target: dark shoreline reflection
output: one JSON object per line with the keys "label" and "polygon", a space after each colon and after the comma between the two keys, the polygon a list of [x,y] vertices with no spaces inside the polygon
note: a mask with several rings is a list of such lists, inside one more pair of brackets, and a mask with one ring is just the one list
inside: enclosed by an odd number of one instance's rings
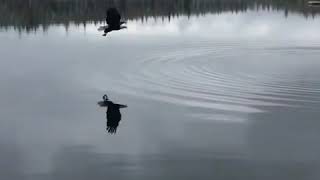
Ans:
{"label": "dark shoreline reflection", "polygon": [[188,16],[195,15],[201,15],[209,13],[218,14],[225,12],[234,12],[232,13],[245,12],[251,10],[271,10],[282,11],[286,17],[291,13],[298,13],[306,17],[312,17],[320,12],[319,8],[309,7],[304,0],[239,0],[231,0],[227,1],[219,0],[181,0],[173,1],[169,0],[161,1],[149,0],[145,1],[139,0],[67,0],[60,1],[56,0],[35,0],[31,1],[17,0],[0,0],[0,29],[6,29],[13,28],[20,32],[29,32],[36,31],[42,28],[45,32],[50,25],[63,24],[66,28],[71,24],[81,25],[85,26],[89,23],[103,23],[106,9],[112,7],[117,7],[124,18],[131,20],[136,20],[140,19],[143,21],[149,18],[160,17],[170,19],[172,17],[184,15]]}

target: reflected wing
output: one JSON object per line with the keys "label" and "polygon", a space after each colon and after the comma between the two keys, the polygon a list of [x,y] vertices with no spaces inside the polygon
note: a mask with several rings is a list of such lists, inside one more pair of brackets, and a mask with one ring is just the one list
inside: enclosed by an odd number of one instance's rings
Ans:
{"label": "reflected wing", "polygon": [[98,29],[98,31],[104,31],[107,27],[108,29],[108,25],[104,26],[100,26]]}

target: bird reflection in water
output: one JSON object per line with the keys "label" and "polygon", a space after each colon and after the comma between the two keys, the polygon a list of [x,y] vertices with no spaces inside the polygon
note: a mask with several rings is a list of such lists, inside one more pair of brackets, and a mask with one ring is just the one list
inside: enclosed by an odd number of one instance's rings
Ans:
{"label": "bird reflection in water", "polygon": [[120,108],[126,108],[127,106],[128,105],[116,104],[109,100],[107,95],[104,95],[103,97],[103,101],[99,101],[98,104],[101,107],[107,107],[106,116],[107,121],[106,128],[107,132],[111,134],[115,134],[119,125],[121,118]]}
{"label": "bird reflection in water", "polygon": [[109,8],[107,11],[107,16],[106,18],[107,26],[103,26],[99,27],[98,31],[104,31],[103,37],[104,36],[106,36],[108,32],[120,30],[128,27],[122,25],[126,23],[125,21],[121,21],[121,16],[117,9],[113,8]]}

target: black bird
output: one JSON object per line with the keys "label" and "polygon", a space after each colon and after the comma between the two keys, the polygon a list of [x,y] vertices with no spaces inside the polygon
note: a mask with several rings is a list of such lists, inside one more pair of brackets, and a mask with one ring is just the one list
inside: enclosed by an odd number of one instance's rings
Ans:
{"label": "black bird", "polygon": [[107,121],[107,125],[106,130],[109,132],[107,133],[115,134],[119,125],[121,118],[120,108],[126,108],[127,106],[128,105],[116,104],[109,100],[107,95],[104,95],[103,97],[103,101],[99,101],[98,104],[99,106],[103,107],[107,107],[106,116]]}
{"label": "black bird", "polygon": [[108,33],[115,30],[120,30],[128,27],[122,25],[126,22],[122,21],[121,20],[121,16],[117,9],[115,8],[108,8],[106,15],[107,13],[106,21],[108,25],[109,26],[104,26],[99,28],[101,31],[103,28],[104,32],[103,36],[106,36],[107,34]]}

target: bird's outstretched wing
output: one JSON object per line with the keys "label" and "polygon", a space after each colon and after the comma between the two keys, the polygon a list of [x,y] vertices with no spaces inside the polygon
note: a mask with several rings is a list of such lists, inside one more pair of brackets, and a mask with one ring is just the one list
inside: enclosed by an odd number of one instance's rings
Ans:
{"label": "bird's outstretched wing", "polygon": [[119,107],[120,108],[127,108],[128,106],[127,105],[117,104]]}
{"label": "bird's outstretched wing", "polygon": [[108,102],[106,101],[99,101],[97,104],[101,107],[107,107],[108,106]]}
{"label": "bird's outstretched wing", "polygon": [[100,26],[98,29],[98,31],[103,31],[109,27],[108,25],[104,26]]}

